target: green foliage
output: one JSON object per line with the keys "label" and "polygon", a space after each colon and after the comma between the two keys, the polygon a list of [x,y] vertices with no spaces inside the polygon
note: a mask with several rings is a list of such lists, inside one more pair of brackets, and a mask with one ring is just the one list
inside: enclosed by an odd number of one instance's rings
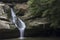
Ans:
{"label": "green foliage", "polygon": [[47,5],[52,3],[52,0],[30,0],[28,3],[29,7],[29,11],[30,11],[32,15],[37,16],[37,15],[41,17],[43,13],[43,11],[45,11],[48,7],[50,5]]}
{"label": "green foliage", "polygon": [[51,26],[55,27],[59,27],[60,25],[60,17],[59,19],[60,15],[60,4],[59,6],[60,2],[59,0],[29,0],[28,5],[29,3],[29,11],[31,14],[32,15],[36,17],[39,16],[37,17],[42,17],[47,18],[47,21],[48,19],[51,24],[50,26],[53,27]]}

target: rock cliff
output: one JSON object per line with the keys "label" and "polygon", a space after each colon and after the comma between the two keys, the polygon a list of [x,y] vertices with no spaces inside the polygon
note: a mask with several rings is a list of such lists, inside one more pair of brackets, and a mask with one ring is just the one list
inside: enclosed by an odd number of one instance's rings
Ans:
{"label": "rock cliff", "polygon": [[[7,14],[4,12],[3,6],[6,6],[2,4],[0,4],[0,29],[10,29],[10,27],[8,23],[9,21],[8,21]],[[3,5],[3,6],[2,6]]]}

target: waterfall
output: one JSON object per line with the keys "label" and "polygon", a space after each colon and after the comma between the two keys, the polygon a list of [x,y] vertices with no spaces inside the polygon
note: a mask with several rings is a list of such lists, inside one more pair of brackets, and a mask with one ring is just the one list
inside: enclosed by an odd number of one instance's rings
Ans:
{"label": "waterfall", "polygon": [[19,29],[20,35],[20,39],[24,39],[24,36],[23,38],[24,34],[24,31],[26,26],[24,22],[19,18],[16,16],[12,8],[11,9],[11,13],[12,23],[16,25],[15,26]]}

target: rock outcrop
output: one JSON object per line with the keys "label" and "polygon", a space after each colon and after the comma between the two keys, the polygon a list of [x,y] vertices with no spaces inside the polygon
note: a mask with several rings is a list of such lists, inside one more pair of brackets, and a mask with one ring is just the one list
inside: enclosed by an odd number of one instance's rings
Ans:
{"label": "rock outcrop", "polygon": [[5,6],[5,4],[3,5],[4,4],[0,4],[0,29],[10,29],[10,27],[8,23],[8,20],[7,15],[4,11],[3,6]]}
{"label": "rock outcrop", "polygon": [[[26,24],[27,25],[27,28],[33,28],[33,27],[36,27],[39,26],[40,27],[39,25],[44,25],[44,24],[48,24],[48,22],[46,18],[35,18],[28,12],[28,5],[24,3],[21,4],[15,4],[15,6],[14,6],[14,10],[17,16],[20,17]],[[4,9],[5,9],[5,13],[3,9],[2,6],[0,6],[0,10],[2,11],[0,12],[0,17],[2,19],[2,18],[5,19],[5,21],[1,20],[1,22],[0,21],[1,25],[6,25],[7,28],[9,29],[10,28],[9,23],[8,21],[10,18],[9,18],[10,17],[10,14],[9,13],[10,13],[9,6],[7,5],[4,6]],[[8,24],[6,24],[8,22]],[[6,13],[6,12],[8,12]],[[9,16],[9,17],[8,17]],[[3,22],[2,21],[3,21]],[[2,23],[1,23],[2,22]],[[8,27],[7,26],[8,26]],[[13,28],[14,28],[14,27]]]}
{"label": "rock outcrop", "polygon": [[[33,28],[33,27],[38,27],[39,26],[40,27],[40,25],[44,25],[45,28],[45,24],[49,24],[48,21],[46,18],[35,18],[31,14],[32,13],[28,12],[28,5],[27,4],[18,4],[14,6],[14,8],[16,11],[15,12],[16,12],[18,17],[20,17],[26,24],[27,25],[27,28]],[[21,14],[22,14],[22,17]],[[42,27],[43,27],[43,26]]]}

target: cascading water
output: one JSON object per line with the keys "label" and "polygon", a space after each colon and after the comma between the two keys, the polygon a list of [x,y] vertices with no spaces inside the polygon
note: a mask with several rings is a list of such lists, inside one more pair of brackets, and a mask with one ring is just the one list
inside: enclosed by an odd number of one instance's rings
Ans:
{"label": "cascading water", "polygon": [[11,13],[12,23],[16,25],[15,26],[19,29],[20,33],[20,39],[24,39],[23,35],[24,37],[24,31],[26,26],[24,22],[19,18],[16,16],[12,8],[11,9]]}

